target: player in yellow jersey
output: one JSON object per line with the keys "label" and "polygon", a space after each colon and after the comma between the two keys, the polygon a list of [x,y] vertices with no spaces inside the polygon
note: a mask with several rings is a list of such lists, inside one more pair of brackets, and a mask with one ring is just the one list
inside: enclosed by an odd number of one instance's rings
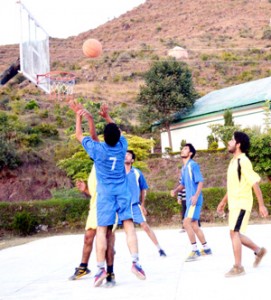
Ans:
{"label": "player in yellow jersey", "polygon": [[259,204],[259,212],[262,217],[267,217],[268,212],[264,204],[261,190],[259,186],[260,177],[253,169],[250,161],[246,154],[248,152],[250,144],[249,138],[245,133],[236,131],[233,136],[232,140],[228,144],[228,151],[234,155],[229,165],[227,175],[227,192],[217,207],[217,212],[222,214],[227,203],[228,202],[230,235],[233,248],[235,263],[232,269],[224,275],[227,277],[231,277],[245,274],[245,271],[241,261],[242,251],[242,245],[245,246],[254,251],[255,257],[254,267],[257,267],[266,252],[266,248],[261,248],[246,236],[244,234],[246,230],[248,223],[253,203],[252,189],[253,189]]}
{"label": "player in yellow jersey", "polygon": [[[90,271],[88,268],[88,262],[92,251],[94,239],[96,235],[97,222],[96,207],[96,200],[97,196],[96,189],[97,182],[96,177],[96,172],[95,165],[93,165],[91,172],[89,176],[87,185],[84,181],[77,181],[76,185],[79,190],[91,196],[89,211],[87,219],[85,228],[84,243],[81,262],[79,266],[75,270],[75,274],[68,279],[72,280],[76,280],[90,273]],[[115,276],[113,271],[114,253],[115,234],[112,230],[112,225],[108,231],[107,239],[108,247],[106,254],[107,269],[106,286],[110,287],[115,285]]]}

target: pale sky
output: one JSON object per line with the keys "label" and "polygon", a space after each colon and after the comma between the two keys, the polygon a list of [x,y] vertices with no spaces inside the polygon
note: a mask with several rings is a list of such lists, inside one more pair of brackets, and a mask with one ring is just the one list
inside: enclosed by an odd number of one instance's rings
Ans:
{"label": "pale sky", "polygon": [[[97,27],[102,24],[119,16],[139,5],[145,2],[145,0],[21,0],[21,1],[40,25],[51,37],[64,38],[71,36],[77,35],[81,33]],[[19,5],[16,4],[16,0],[0,0],[0,45],[11,44],[15,44],[19,43],[20,39]]]}

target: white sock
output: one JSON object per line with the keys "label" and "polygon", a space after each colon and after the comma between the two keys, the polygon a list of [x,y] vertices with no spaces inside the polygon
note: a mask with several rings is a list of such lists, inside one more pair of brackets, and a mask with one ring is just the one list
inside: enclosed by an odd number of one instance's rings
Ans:
{"label": "white sock", "polygon": [[98,271],[99,270],[103,268],[105,268],[105,261],[101,262],[97,262]]}
{"label": "white sock", "polygon": [[192,251],[197,251],[198,250],[197,243],[193,243],[192,246]]}
{"label": "white sock", "polygon": [[207,250],[205,249],[209,249],[209,247],[207,243],[207,242],[201,245],[203,246],[203,249]]}
{"label": "white sock", "polygon": [[139,259],[138,253],[134,253],[130,256],[132,256],[132,262],[134,263],[138,263]]}

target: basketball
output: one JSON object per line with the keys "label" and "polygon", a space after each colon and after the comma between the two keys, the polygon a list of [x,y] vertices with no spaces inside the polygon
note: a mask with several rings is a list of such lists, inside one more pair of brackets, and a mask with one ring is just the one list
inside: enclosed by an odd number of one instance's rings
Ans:
{"label": "basketball", "polygon": [[82,49],[85,56],[91,58],[99,57],[102,53],[102,45],[98,40],[94,39],[87,39],[83,44]]}

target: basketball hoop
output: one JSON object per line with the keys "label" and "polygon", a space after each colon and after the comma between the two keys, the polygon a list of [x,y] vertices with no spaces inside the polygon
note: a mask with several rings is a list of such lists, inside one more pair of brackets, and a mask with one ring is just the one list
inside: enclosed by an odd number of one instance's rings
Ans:
{"label": "basketball hoop", "polygon": [[45,81],[49,84],[50,90],[50,94],[52,98],[62,102],[67,102],[73,99],[73,90],[75,83],[75,74],[69,72],[57,71],[52,71],[45,74],[37,75],[37,83],[39,83],[43,80],[39,77],[43,77]]}

